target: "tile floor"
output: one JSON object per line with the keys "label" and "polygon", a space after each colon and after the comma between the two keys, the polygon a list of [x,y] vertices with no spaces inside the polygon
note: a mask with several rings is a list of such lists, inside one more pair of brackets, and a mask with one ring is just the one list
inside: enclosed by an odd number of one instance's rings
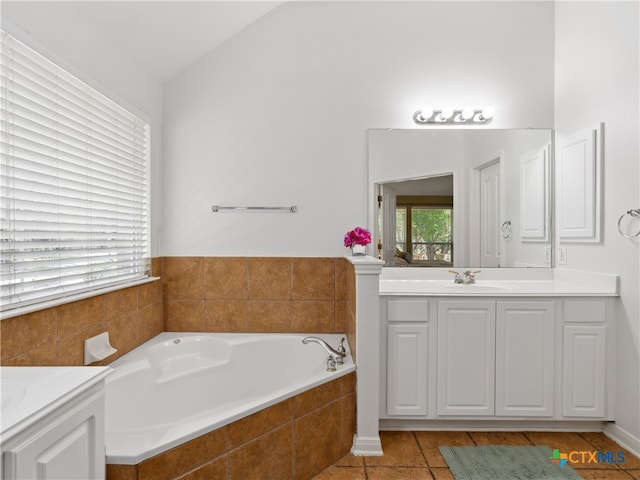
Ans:
{"label": "tile floor", "polygon": [[[438,449],[439,446],[485,445],[547,445],[550,449],[558,448],[562,453],[574,451],[624,451],[621,447],[601,433],[522,432],[381,432],[381,439],[385,455],[381,457],[356,457],[349,454],[313,478],[313,480],[450,480],[454,479]],[[619,464],[594,463],[572,464],[573,468],[586,480],[640,480],[640,459],[625,451],[625,460]]]}

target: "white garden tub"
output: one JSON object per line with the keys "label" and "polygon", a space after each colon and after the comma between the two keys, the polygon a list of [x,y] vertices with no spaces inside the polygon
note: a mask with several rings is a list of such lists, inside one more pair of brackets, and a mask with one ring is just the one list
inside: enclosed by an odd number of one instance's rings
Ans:
{"label": "white garden tub", "polygon": [[317,343],[302,344],[302,339],[308,336],[316,336],[325,340],[335,348],[343,336],[336,334],[238,334],[172,333],[164,332],[109,365],[116,370],[106,380],[106,444],[107,464],[135,465],[146,459],[309,389],[347,374],[355,370],[348,346],[344,365],[338,365],[337,372],[327,372],[326,366],[327,352]]}

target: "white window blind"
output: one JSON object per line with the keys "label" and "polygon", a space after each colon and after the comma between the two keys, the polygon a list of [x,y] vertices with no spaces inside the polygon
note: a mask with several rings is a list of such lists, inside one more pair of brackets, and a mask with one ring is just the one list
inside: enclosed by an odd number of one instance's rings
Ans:
{"label": "white window blind", "polygon": [[149,277],[149,124],[2,31],[1,114],[0,219],[1,310],[7,310]]}

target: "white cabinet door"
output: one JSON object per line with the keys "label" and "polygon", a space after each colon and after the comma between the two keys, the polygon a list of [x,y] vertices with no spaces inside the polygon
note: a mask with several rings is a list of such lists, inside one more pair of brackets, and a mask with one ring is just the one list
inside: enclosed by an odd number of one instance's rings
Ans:
{"label": "white cabinet door", "polygon": [[441,301],[438,308],[437,356],[438,360],[437,385],[437,415],[456,415],[494,416],[495,345],[495,301]]}
{"label": "white cabinet door", "polygon": [[387,380],[386,384],[387,402],[387,415],[396,415],[423,416],[427,414],[427,372],[428,324],[392,324],[387,326]]}
{"label": "white cabinet door", "polygon": [[554,357],[554,302],[497,302],[496,335],[496,416],[553,416]]}
{"label": "white cabinet door", "polygon": [[26,437],[5,448],[3,452],[3,479],[71,480],[105,479],[104,418],[104,400],[103,391],[91,398],[87,399]]}
{"label": "white cabinet door", "polygon": [[605,417],[605,348],[606,342],[604,325],[564,325],[563,330],[563,416],[568,417]]}

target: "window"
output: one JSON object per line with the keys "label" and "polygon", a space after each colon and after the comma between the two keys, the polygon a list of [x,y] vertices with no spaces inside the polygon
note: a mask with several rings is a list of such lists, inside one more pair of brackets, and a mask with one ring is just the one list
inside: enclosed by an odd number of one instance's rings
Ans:
{"label": "window", "polygon": [[2,106],[0,177],[0,289],[0,303],[3,311],[75,294],[133,282],[149,276],[149,125],[145,122],[4,32],[0,32],[2,36],[2,63],[0,99]]}
{"label": "window", "polygon": [[453,210],[452,197],[416,196],[406,197],[398,195],[396,213],[396,248],[407,252],[412,255],[412,262],[428,265],[441,266],[453,264],[453,244],[452,240]]}

